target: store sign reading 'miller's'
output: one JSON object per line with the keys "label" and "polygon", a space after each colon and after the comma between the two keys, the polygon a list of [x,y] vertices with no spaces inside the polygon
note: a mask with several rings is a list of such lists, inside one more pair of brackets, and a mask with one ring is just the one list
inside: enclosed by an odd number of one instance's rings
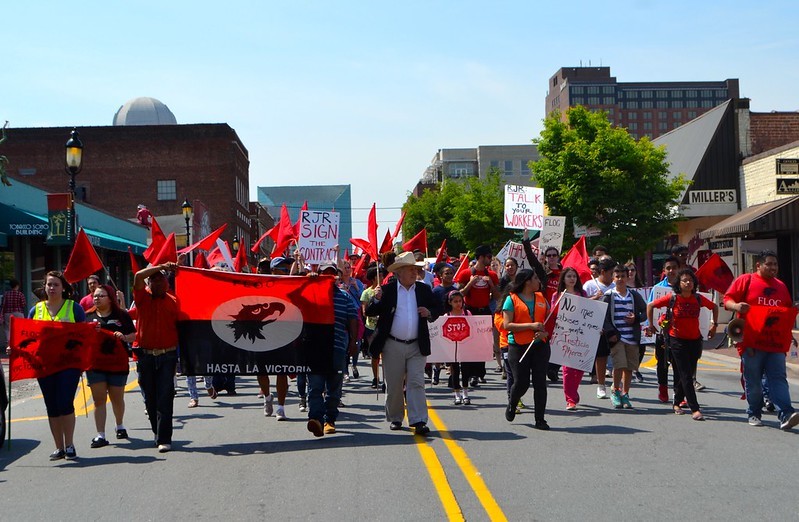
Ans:
{"label": "store sign reading 'miller's'", "polygon": [[688,192],[690,204],[724,204],[737,203],[737,193],[735,189],[720,189],[716,190],[693,190]]}

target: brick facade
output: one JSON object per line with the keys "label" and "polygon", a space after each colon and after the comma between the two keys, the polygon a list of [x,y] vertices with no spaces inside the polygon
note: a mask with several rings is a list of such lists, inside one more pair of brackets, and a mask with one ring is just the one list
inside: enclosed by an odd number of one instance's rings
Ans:
{"label": "brick facade", "polygon": [[752,148],[751,153],[756,155],[799,140],[799,112],[783,112],[757,113],[751,112],[750,117],[750,132]]}
{"label": "brick facade", "polygon": [[749,158],[743,161],[741,169],[741,192],[746,199],[742,203],[742,208],[748,207],[792,196],[790,195],[776,195],[776,177],[790,178],[794,176],[778,176],[776,169],[776,160],[786,158],[795,159],[799,158],[799,141],[792,143]]}

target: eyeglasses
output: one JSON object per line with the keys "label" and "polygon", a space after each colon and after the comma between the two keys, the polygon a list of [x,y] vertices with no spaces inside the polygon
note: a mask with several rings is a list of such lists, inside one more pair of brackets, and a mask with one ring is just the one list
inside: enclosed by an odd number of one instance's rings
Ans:
{"label": "eyeglasses", "polygon": [[100,294],[98,295],[93,295],[93,299],[97,299],[105,297],[109,297],[108,294]]}

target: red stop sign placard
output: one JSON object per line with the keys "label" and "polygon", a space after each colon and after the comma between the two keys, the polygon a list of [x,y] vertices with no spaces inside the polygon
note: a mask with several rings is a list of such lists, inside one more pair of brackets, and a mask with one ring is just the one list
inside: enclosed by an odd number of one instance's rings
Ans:
{"label": "red stop sign placard", "polygon": [[463,317],[449,317],[444,321],[442,328],[442,335],[451,341],[458,342],[465,340],[470,336],[470,326],[467,320]]}

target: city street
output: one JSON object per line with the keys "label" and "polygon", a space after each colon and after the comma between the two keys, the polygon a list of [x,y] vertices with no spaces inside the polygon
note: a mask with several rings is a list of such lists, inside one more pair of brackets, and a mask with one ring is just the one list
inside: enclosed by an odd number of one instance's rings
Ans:
{"label": "city street", "polygon": [[[13,383],[11,446],[0,449],[0,499],[4,520],[176,520],[209,519],[354,520],[721,520],[759,518],[794,519],[798,511],[787,488],[793,488],[799,432],[780,432],[776,415],[764,413],[764,428],[748,426],[736,359],[715,352],[704,355],[697,378],[708,387],[698,394],[707,422],[692,421],[690,415],[674,416],[670,405],[658,403],[651,350],[644,362],[645,383],[633,386],[633,410],[613,410],[609,400],[598,400],[586,377],[580,389],[583,401],[576,412],[566,411],[560,384],[549,384],[548,433],[532,429],[531,392],[523,400],[529,406],[510,424],[504,418],[505,383],[489,364],[488,382],[472,392],[472,406],[454,406],[446,386],[428,386],[431,434],[426,438],[389,430],[383,415],[383,397],[370,388],[368,361],[359,363],[361,377],[345,385],[344,406],[337,423],[338,433],[317,440],[307,431],[305,414],[300,413],[293,381],[287,404],[288,422],[264,417],[254,378],[241,378],[238,396],[200,397],[200,407],[189,410],[184,378],[180,378],[175,405],[175,433],[172,453],[157,453],[133,375],[128,384],[126,423],[131,440],[115,441],[109,406],[110,446],[91,450],[88,443],[95,434],[90,395],[85,409],[81,388],[77,394],[76,461],[48,461],[53,445],[36,383]],[[799,382],[790,378],[795,405]]]}

